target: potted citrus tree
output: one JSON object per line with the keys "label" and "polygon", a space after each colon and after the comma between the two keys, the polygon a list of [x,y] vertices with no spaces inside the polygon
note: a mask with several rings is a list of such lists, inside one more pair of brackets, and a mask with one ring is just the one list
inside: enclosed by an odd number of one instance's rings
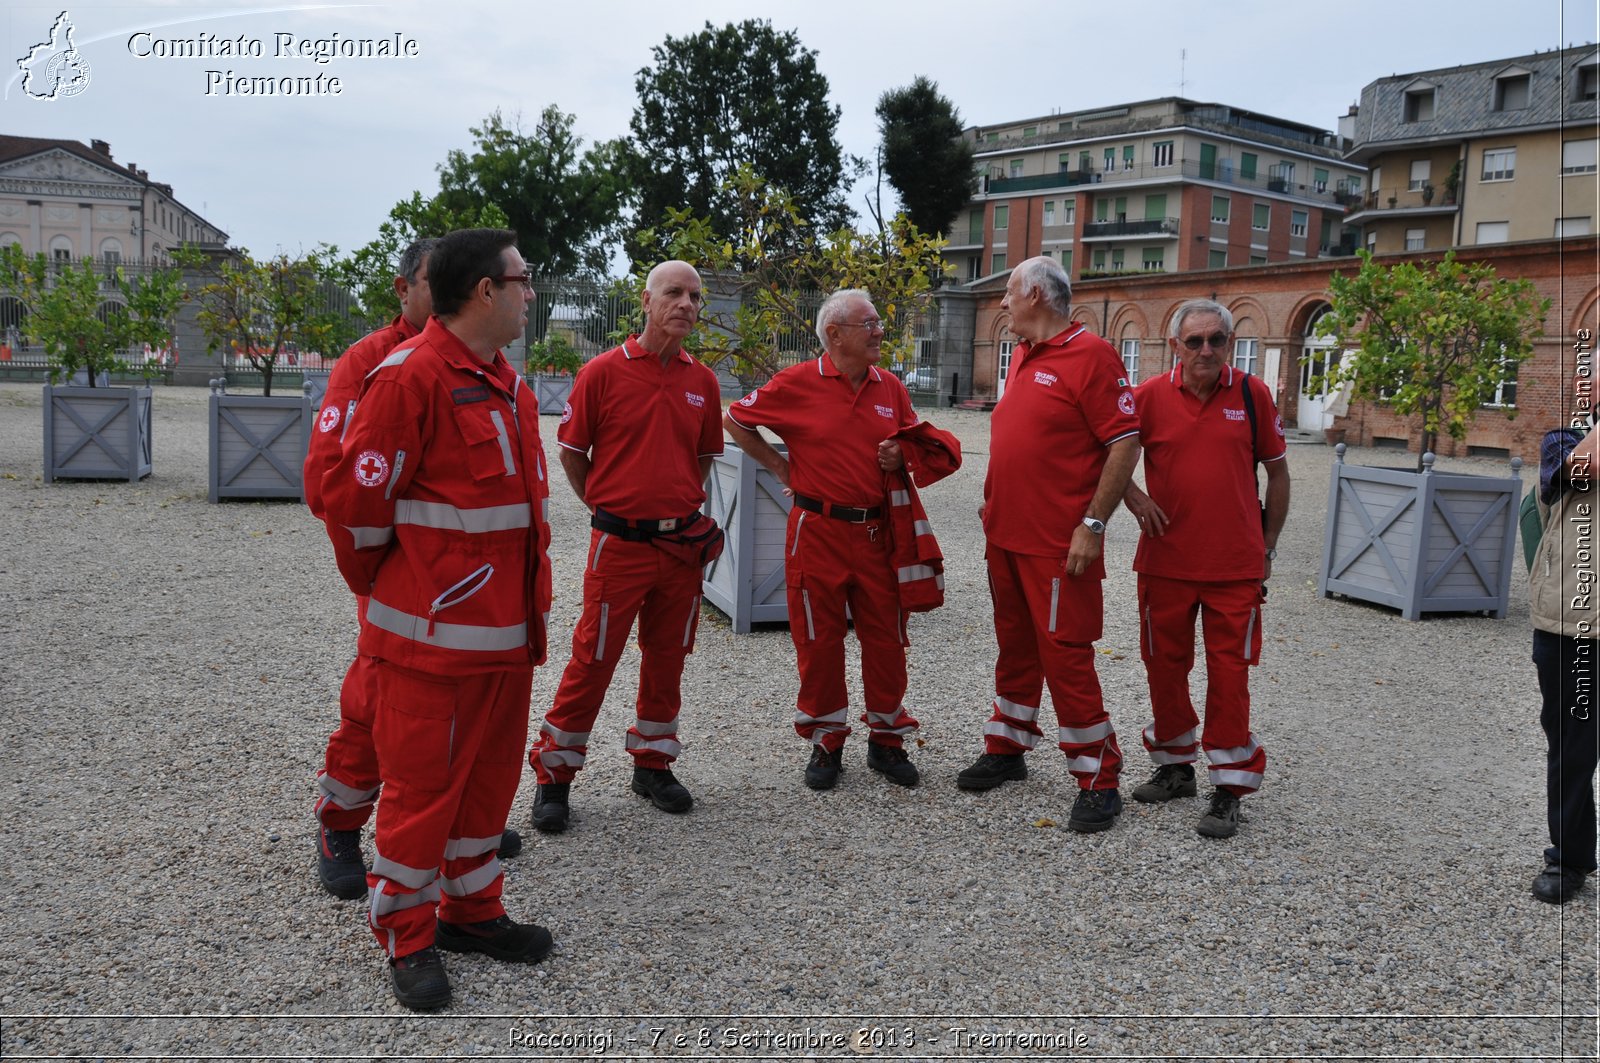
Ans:
{"label": "potted citrus tree", "polygon": [[[43,397],[44,479],[141,479],[153,470],[151,427],[153,392],[147,381],[153,367],[146,361],[130,361],[132,350],[170,345],[174,317],[184,291],[179,270],[157,268],[129,271],[119,265],[98,269],[91,263],[50,262],[43,254],[26,255],[17,244],[0,249],[0,290],[20,300],[27,312],[21,331],[46,350],[50,378]],[[145,376],[141,386],[111,386],[112,374]],[[61,383],[82,376],[84,384]]]}
{"label": "potted citrus tree", "polygon": [[562,414],[572,389],[574,378],[583,363],[581,355],[561,333],[553,331],[527,348],[526,363],[529,369],[529,380],[538,401],[538,412],[542,414]]}
{"label": "potted citrus tree", "polygon": [[1420,445],[1414,470],[1346,465],[1344,444],[1336,447],[1319,584],[1322,597],[1340,594],[1398,608],[1408,620],[1430,612],[1484,612],[1503,618],[1507,610],[1520,486],[1520,458],[1512,460],[1510,477],[1435,472],[1434,450],[1441,431],[1461,440],[1480,409],[1516,377],[1517,367],[1530,356],[1550,305],[1526,279],[1504,280],[1486,263],[1460,263],[1452,251],[1432,262],[1380,265],[1363,249],[1357,273],[1330,277],[1331,312],[1319,324],[1351,352],[1329,382],[1351,384],[1354,397],[1387,404],[1396,414],[1420,422]]}

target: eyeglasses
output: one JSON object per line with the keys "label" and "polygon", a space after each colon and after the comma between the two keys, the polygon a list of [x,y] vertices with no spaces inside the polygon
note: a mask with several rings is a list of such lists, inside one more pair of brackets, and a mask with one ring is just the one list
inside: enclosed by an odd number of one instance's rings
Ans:
{"label": "eyeglasses", "polygon": [[842,322],[834,322],[838,325],[848,327],[860,327],[872,331],[884,331],[885,327],[882,321],[874,319],[858,323]]}
{"label": "eyeglasses", "polygon": [[1203,345],[1219,350],[1224,348],[1228,339],[1228,333],[1217,332],[1206,336],[1192,336],[1185,338],[1181,341],[1184,347],[1191,351],[1199,351]]}
{"label": "eyeglasses", "polygon": [[521,274],[488,278],[498,285],[513,284],[518,284],[531,291],[533,287],[533,275],[531,271]]}

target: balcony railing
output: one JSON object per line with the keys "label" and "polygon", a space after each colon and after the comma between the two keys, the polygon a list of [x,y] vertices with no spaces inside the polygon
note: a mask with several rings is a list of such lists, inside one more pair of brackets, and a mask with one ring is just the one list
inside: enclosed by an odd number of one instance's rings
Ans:
{"label": "balcony railing", "polygon": [[1108,221],[1087,223],[1084,228],[1084,238],[1151,235],[1177,235],[1179,231],[1179,218],[1165,218],[1128,221]]}
{"label": "balcony railing", "polygon": [[1258,189],[1328,204],[1338,202],[1337,182],[1332,186],[1311,181],[1300,182],[1261,173],[1246,175],[1238,173],[1226,159],[1203,166],[1198,160],[1182,160],[1168,165],[1138,164],[1132,167],[1101,170],[1071,170],[1012,178],[986,177],[980,183],[980,194],[994,195],[1019,192],[1070,188],[1087,184],[1103,185],[1137,181],[1170,180],[1206,180],[1249,189]]}

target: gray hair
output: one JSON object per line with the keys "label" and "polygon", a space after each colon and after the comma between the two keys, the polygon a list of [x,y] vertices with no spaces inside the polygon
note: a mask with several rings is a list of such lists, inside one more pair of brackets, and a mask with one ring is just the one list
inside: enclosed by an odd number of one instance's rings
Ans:
{"label": "gray hair", "polygon": [[1063,317],[1071,316],[1071,290],[1070,279],[1061,265],[1054,259],[1038,256],[1020,263],[1013,271],[1020,296],[1037,292],[1052,311]]}
{"label": "gray hair", "polygon": [[406,247],[400,257],[397,275],[405,279],[408,284],[415,284],[424,258],[434,249],[438,242],[438,238],[419,238]]}
{"label": "gray hair", "polygon": [[853,288],[839,290],[828,296],[819,308],[816,317],[816,334],[825,349],[828,343],[827,327],[836,323],[844,311],[845,304],[851,299],[860,298],[872,304],[872,296],[864,289]]}
{"label": "gray hair", "polygon": [[1169,335],[1173,340],[1179,337],[1183,320],[1192,313],[1213,314],[1220,318],[1224,332],[1232,334],[1234,321],[1231,313],[1225,306],[1211,299],[1198,298],[1187,301],[1179,306],[1172,318],[1169,328]]}

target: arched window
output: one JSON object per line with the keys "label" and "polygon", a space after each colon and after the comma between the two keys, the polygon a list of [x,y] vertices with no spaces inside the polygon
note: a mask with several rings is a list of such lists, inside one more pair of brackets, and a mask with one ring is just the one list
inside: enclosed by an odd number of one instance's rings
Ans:
{"label": "arched window", "polygon": [[108,265],[115,265],[120,264],[122,257],[122,246],[119,240],[113,237],[102,240],[99,251],[99,258]]}
{"label": "arched window", "polygon": [[48,255],[51,261],[58,263],[65,263],[70,261],[73,255],[73,247],[71,239],[64,235],[56,235],[49,240]]}

